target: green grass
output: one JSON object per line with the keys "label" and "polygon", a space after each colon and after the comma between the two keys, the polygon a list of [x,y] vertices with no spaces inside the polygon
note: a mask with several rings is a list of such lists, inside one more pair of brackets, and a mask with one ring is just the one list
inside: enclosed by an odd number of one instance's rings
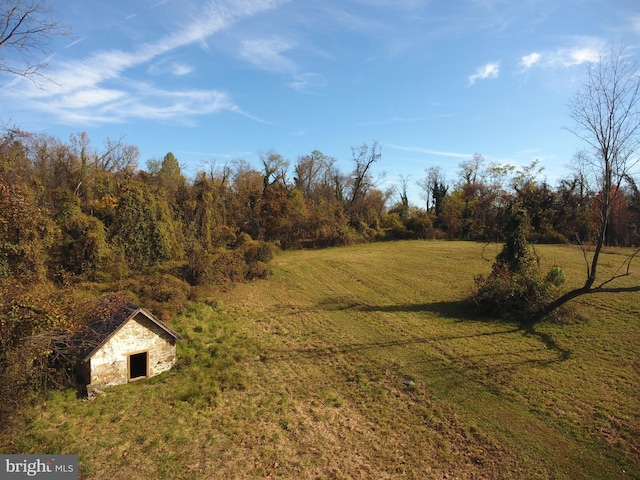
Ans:
{"label": "green grass", "polygon": [[[186,339],[179,346],[179,367],[153,379],[111,389],[91,402],[80,399],[72,392],[59,392],[30,412],[28,429],[0,439],[0,452],[79,453],[82,479],[306,478],[396,478],[595,479],[640,478],[640,305],[637,294],[590,297],[576,301],[569,321],[541,323],[533,328],[473,316],[463,302],[476,274],[489,271],[498,247],[471,243],[418,241],[379,244],[318,251],[287,252],[274,259],[274,275],[269,280],[213,291],[211,303],[192,305],[170,324]],[[568,287],[581,283],[584,270],[580,249],[566,246],[537,247],[545,268],[556,263],[566,269]],[[614,250],[604,256],[604,266],[614,270],[622,257]],[[627,281],[640,282],[639,274]]]}

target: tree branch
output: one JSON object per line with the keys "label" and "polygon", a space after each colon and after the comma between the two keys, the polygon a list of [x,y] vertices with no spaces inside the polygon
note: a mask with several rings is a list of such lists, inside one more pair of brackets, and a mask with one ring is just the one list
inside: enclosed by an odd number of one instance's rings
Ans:
{"label": "tree branch", "polygon": [[[0,12],[1,23],[0,36],[0,71],[21,77],[28,78],[33,81],[33,77],[47,78],[39,73],[40,69],[46,66],[46,60],[38,60],[37,57],[48,55],[46,48],[53,36],[67,36],[70,32],[55,20],[51,20],[49,9],[43,0],[14,0],[13,2],[7,1],[2,2],[1,8],[6,10]],[[19,59],[8,59],[12,54]],[[3,53],[8,51],[8,55]]]}

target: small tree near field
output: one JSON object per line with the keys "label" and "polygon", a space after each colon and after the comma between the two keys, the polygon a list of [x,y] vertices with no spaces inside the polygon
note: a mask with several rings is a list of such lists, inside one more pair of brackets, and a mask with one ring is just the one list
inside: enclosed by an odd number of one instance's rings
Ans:
{"label": "small tree near field", "polygon": [[557,267],[553,267],[543,276],[539,269],[537,259],[528,241],[530,226],[528,214],[522,207],[513,206],[509,214],[506,231],[506,241],[502,250],[497,256],[491,272],[488,276],[478,275],[475,279],[476,288],[472,295],[472,300],[476,307],[486,313],[496,314],[504,318],[527,321],[545,307],[552,297],[556,288],[563,284],[565,278],[563,271]]}

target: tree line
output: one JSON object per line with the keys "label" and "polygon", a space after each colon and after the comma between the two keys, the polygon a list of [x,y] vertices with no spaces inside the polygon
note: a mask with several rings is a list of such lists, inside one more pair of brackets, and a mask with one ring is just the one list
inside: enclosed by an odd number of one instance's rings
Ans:
{"label": "tree line", "polygon": [[[136,271],[170,264],[173,274],[195,286],[263,277],[275,248],[285,249],[347,245],[352,243],[396,239],[455,239],[503,242],[508,210],[515,204],[529,212],[532,242],[594,243],[601,199],[607,192],[592,189],[578,155],[573,172],[554,188],[541,178],[542,171],[537,162],[521,168],[488,162],[479,154],[460,163],[457,178],[449,182],[440,167],[430,167],[419,182],[425,202],[423,206],[411,205],[407,196],[408,179],[389,189],[381,190],[371,171],[382,155],[378,143],[352,148],[352,169],[348,174],[337,169],[337,160],[317,151],[299,157],[293,166],[277,152],[262,156],[259,169],[241,159],[224,165],[211,164],[187,180],[177,158],[170,152],[164,158],[148,160],[146,169],[138,169],[138,148],[118,140],[107,139],[102,149],[93,149],[87,134],[72,135],[67,143],[49,136],[8,130],[0,140],[0,279],[19,278],[26,283],[49,279],[57,282],[118,280]],[[605,245],[636,246],[640,221],[640,191],[630,175],[625,182],[611,187],[616,189],[604,239]]]}

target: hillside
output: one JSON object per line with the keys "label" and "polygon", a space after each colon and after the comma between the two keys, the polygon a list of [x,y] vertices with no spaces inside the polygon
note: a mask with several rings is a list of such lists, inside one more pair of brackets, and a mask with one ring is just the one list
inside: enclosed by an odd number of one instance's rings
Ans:
{"label": "hillside", "polygon": [[[285,252],[273,260],[274,275],[268,279],[212,291],[208,303],[194,304],[170,323],[185,339],[179,346],[179,367],[158,377],[110,390],[92,401],[81,400],[71,391],[57,393],[32,410],[28,430],[0,440],[0,452],[79,453],[82,479],[312,478],[550,478],[565,479],[640,478],[640,351],[640,309],[636,294],[585,298],[574,304],[574,314],[562,323],[545,322],[532,328],[472,316],[462,302],[477,273],[488,271],[498,248],[477,243],[408,241],[313,251]],[[538,246],[545,266],[560,264],[567,273],[569,287],[581,282],[584,269],[580,250],[570,246]],[[616,268],[619,255],[614,250],[604,255],[603,268]]]}

